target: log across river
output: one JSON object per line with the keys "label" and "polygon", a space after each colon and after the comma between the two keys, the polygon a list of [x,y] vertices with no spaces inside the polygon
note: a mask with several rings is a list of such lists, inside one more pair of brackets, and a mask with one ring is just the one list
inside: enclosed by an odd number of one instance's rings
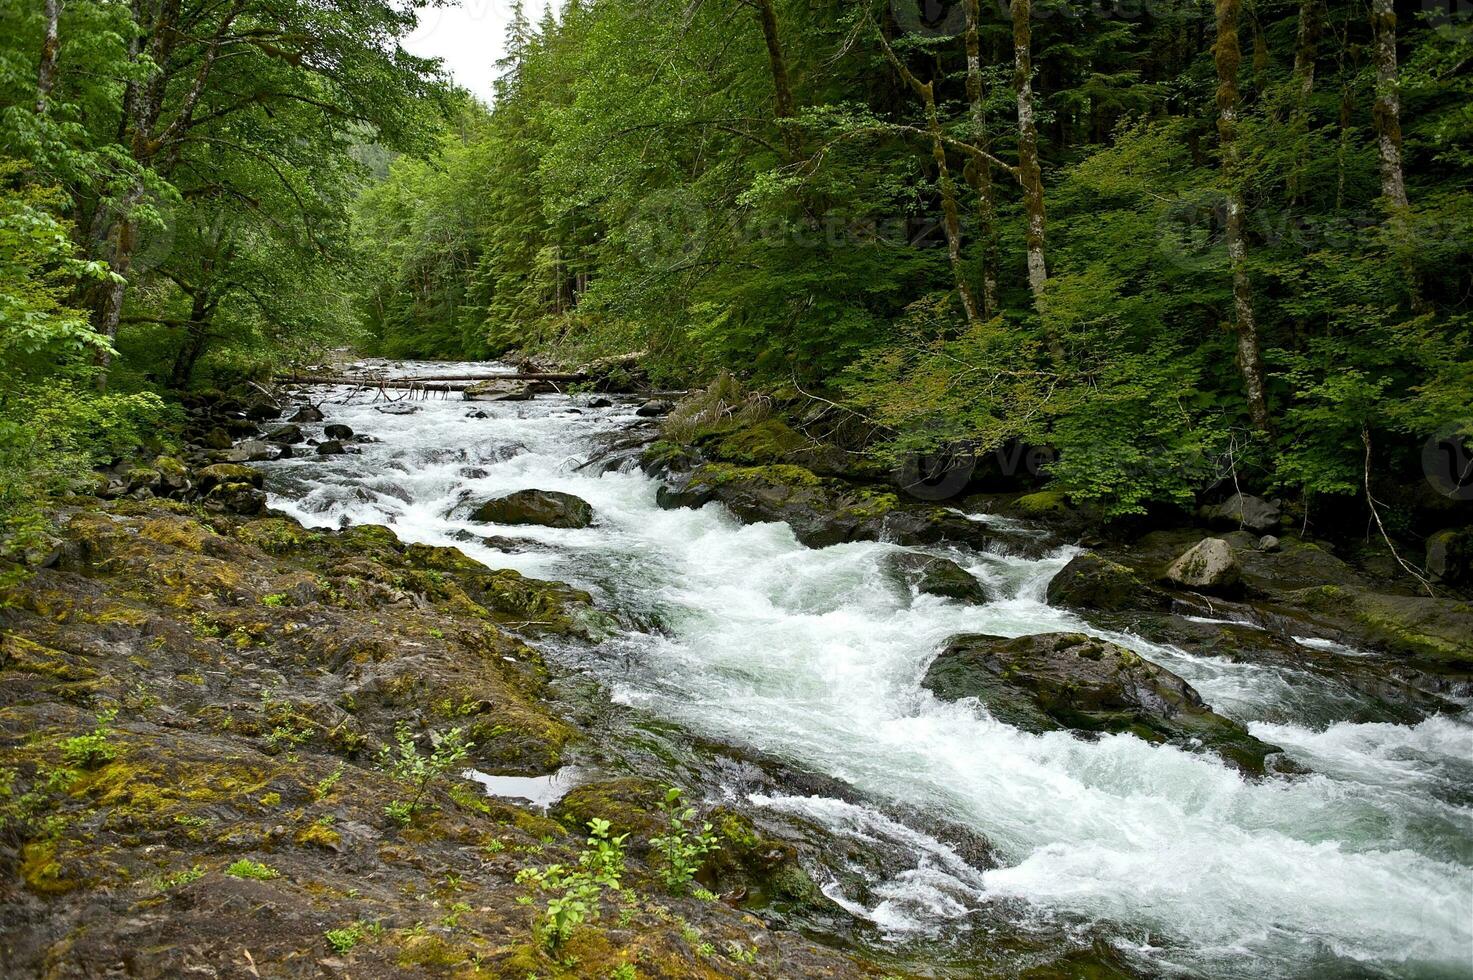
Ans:
{"label": "log across river", "polygon": [[[785,524],[742,525],[719,507],[664,511],[655,504],[657,482],[633,467],[600,473],[576,467],[606,438],[638,423],[631,404],[598,409],[557,394],[515,404],[431,401],[409,414],[378,413],[372,391],[326,387],[314,393],[327,417],[376,438],[355,455],[297,458],[266,464],[273,505],[310,525],[386,523],[404,540],[456,546],[488,565],[578,584],[630,626],[617,637],[561,653],[630,712],[713,742],[741,746],[854,787],[876,806],[805,788],[745,801],[804,820],[859,852],[883,846],[889,856],[825,881],[825,893],[879,945],[987,948],[995,924],[1101,936],[1144,971],[1189,976],[1466,976],[1473,947],[1473,731],[1467,711],[1407,725],[1359,722],[1355,698],[1306,672],[1203,656],[1118,633],[1109,637],[1187,679],[1217,709],[1284,750],[1310,774],[1250,780],[1214,757],[1118,735],[1087,741],[1062,732],[1033,735],[1001,723],[975,702],[941,703],[919,681],[945,639],[960,632],[1017,635],[1069,630],[1101,634],[1073,614],[1045,603],[1046,584],[1076,550],[1065,546],[1043,557],[939,548],[985,583],[994,600],[977,606],[898,589],[881,567],[898,546],[871,542],[806,549]],[[592,504],[596,522],[584,529],[491,528],[468,519],[475,502],[533,487],[575,494]],[[941,843],[905,814],[930,815],[987,837],[998,860],[985,867]]]}

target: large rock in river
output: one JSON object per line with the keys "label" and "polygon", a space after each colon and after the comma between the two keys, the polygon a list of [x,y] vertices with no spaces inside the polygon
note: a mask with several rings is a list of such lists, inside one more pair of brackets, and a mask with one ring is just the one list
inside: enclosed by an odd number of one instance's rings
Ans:
{"label": "large rock in river", "polygon": [[593,520],[593,508],[579,497],[562,492],[527,489],[491,500],[479,506],[472,514],[472,520],[508,525],[535,525],[556,528],[586,528]]}
{"label": "large rock in river", "polygon": [[988,597],[980,581],[955,562],[943,557],[914,552],[895,552],[885,558],[885,567],[892,575],[919,592],[978,604],[985,603]]}
{"label": "large rock in river", "polygon": [[1203,745],[1247,773],[1263,774],[1266,757],[1281,750],[1255,738],[1240,725],[1214,712],[1184,679],[1119,645],[1078,633],[1050,633],[1015,638],[970,634],[953,637],[928,669],[922,684],[944,701],[976,696],[998,720],[1034,732],[1065,729],[1089,733],[1131,733],[1151,742],[1168,742],[1188,747]]}
{"label": "large rock in river", "polygon": [[1184,553],[1167,569],[1166,578],[1175,585],[1194,590],[1230,593],[1238,589],[1241,583],[1241,568],[1229,543],[1221,538],[1206,538]]}
{"label": "large rock in river", "polygon": [[1047,603],[1057,606],[1114,611],[1145,608],[1161,605],[1164,600],[1158,590],[1141,581],[1131,569],[1091,552],[1087,552],[1074,557],[1050,582],[1047,591]]}

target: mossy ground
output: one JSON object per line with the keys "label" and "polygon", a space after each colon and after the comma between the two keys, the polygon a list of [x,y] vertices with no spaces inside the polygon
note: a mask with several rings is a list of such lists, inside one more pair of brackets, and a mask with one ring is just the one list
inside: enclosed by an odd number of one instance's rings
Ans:
{"label": "mossy ground", "polygon": [[[543,631],[577,631],[576,612],[593,608],[577,590],[485,569],[451,549],[404,547],[387,529],[360,527],[341,533],[311,532],[282,517],[243,521],[178,506],[95,502],[63,512],[64,559],[5,592],[0,610],[0,933],[0,975],[182,975],[202,970],[242,976],[607,976],[626,963],[645,977],[862,976],[870,968],[718,902],[668,895],[635,848],[622,892],[606,892],[601,912],[552,957],[536,941],[515,875],[523,868],[576,860],[587,818],[618,801],[593,798],[588,814],[562,812],[563,820],[482,796],[454,776],[431,786],[414,821],[403,827],[385,808],[411,794],[374,761],[400,722],[427,744],[429,734],[460,726],[474,743],[471,765],[501,772],[542,772],[558,763],[579,732],[543,702],[547,671],[537,651],[505,628],[511,618],[537,618]],[[225,874],[238,861],[258,874]]]}

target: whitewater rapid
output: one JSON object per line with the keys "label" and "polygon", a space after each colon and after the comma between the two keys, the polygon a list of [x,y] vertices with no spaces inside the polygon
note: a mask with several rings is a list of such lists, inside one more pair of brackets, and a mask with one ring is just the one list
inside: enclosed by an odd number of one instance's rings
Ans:
{"label": "whitewater rapid", "polygon": [[[1000,723],[974,702],[940,703],[919,682],[944,639],[961,631],[1016,635],[1065,630],[1099,631],[1043,600],[1047,581],[1074,553],[1067,547],[1041,559],[960,549],[928,549],[957,559],[1001,598],[980,607],[909,593],[882,571],[882,559],[897,546],[867,542],[808,550],[781,524],[741,525],[719,506],[665,512],[655,505],[656,482],[639,472],[578,471],[599,437],[634,424],[632,404],[600,409],[557,395],[519,403],[416,402],[413,414],[384,414],[371,394],[324,388],[326,418],[376,438],[357,455],[295,458],[266,465],[272,506],[314,526],[386,523],[404,540],[455,546],[486,564],[587,587],[600,605],[642,626],[586,652],[585,663],[618,700],[711,738],[752,747],[846,781],[872,796],[904,802],[986,835],[1004,863],[991,870],[973,868],[938,841],[863,806],[819,797],[764,796],[750,802],[804,817],[841,836],[899,842],[915,852],[914,867],[871,888],[864,903],[827,882],[829,897],[897,942],[916,935],[953,936],[989,906],[1016,902],[1041,921],[1111,923],[1121,946],[1164,971],[1217,976],[1473,976],[1473,728],[1468,715],[1435,717],[1415,726],[1350,723],[1346,692],[1311,674],[1201,657],[1125,635],[1105,634],[1187,678],[1215,706],[1314,771],[1308,777],[1249,781],[1214,758],[1119,735],[1088,742],[1063,733],[1029,734]],[[528,487],[574,493],[594,506],[595,526],[580,530],[493,527],[464,520],[469,504]],[[529,540],[527,550],[501,551],[468,539],[465,532]],[[440,374],[469,373],[482,365],[439,365]]]}

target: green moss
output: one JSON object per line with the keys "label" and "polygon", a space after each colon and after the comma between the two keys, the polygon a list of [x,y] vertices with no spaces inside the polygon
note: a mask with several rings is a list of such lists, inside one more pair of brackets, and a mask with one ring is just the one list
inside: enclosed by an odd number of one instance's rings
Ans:
{"label": "green moss", "polygon": [[692,483],[705,483],[712,486],[719,486],[735,482],[746,483],[753,482],[797,488],[815,488],[822,485],[820,478],[804,467],[788,464],[743,467],[722,463],[709,463],[700,467],[693,476]]}
{"label": "green moss", "polygon": [[1028,494],[1018,498],[1014,503],[1014,508],[1025,517],[1040,518],[1062,515],[1069,512],[1068,496],[1063,492],[1051,490]]}
{"label": "green moss", "polygon": [[323,535],[305,529],[294,521],[280,518],[270,518],[247,522],[235,529],[234,534],[238,540],[272,554],[283,554],[317,545],[322,541]]}
{"label": "green moss", "polygon": [[809,447],[810,442],[783,422],[774,417],[728,434],[712,443],[707,449],[713,457],[727,461],[752,465],[776,464]]}

